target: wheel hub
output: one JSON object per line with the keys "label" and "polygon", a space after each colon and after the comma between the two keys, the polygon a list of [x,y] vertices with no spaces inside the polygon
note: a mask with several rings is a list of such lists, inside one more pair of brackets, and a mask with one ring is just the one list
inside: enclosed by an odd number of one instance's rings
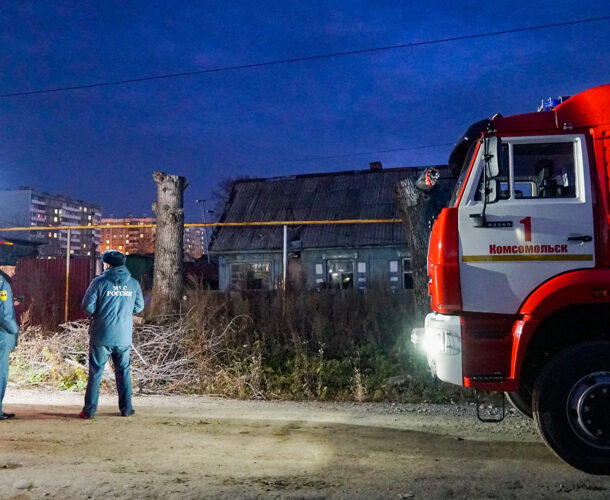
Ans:
{"label": "wheel hub", "polygon": [[572,389],[568,398],[568,412],[570,423],[579,437],[589,444],[598,448],[610,449],[610,372],[597,372],[584,377],[576,383]]}

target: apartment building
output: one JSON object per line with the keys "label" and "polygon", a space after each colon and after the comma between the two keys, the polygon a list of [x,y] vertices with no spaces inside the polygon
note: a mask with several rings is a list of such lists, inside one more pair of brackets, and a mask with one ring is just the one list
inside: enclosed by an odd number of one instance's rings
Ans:
{"label": "apartment building", "polygon": [[[101,251],[113,249],[123,252],[127,255],[134,254],[154,254],[156,227],[146,227],[155,224],[157,219],[150,217],[126,217],[124,218],[103,218],[101,222],[103,226],[101,233]],[[183,246],[185,258],[189,260],[197,260],[205,253],[205,233],[203,228],[189,228],[184,228]],[[117,228],[111,226],[125,226]]]}
{"label": "apartment building", "polygon": [[[0,225],[5,227],[10,226],[28,227],[65,226],[91,226],[101,223],[101,210],[100,205],[75,199],[65,195],[54,195],[28,187],[20,187],[19,189],[0,191]],[[64,256],[67,250],[68,240],[68,230],[59,228],[50,230],[38,230],[3,233],[3,237],[13,238],[41,244],[38,248],[39,255],[43,257],[51,257]],[[70,253],[75,256],[89,256],[99,251],[100,239],[100,230],[75,229],[70,231]]]}
{"label": "apartment building", "polygon": [[132,254],[153,254],[154,252],[156,227],[147,227],[147,225],[156,224],[155,218],[149,217],[126,217],[122,218],[103,218],[101,222],[103,226],[126,226],[121,228],[105,227],[101,229],[101,250],[103,251],[111,249],[121,251],[127,255]]}
{"label": "apartment building", "polygon": [[206,248],[206,237],[205,228],[195,227],[186,227],[184,230],[184,238],[183,245],[185,258],[189,258],[193,260],[196,260],[200,258],[205,254]]}

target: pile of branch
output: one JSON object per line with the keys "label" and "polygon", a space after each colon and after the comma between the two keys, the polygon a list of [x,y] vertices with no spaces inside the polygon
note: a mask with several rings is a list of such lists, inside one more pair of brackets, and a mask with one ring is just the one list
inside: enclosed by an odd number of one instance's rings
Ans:
{"label": "pile of branch", "polygon": [[[226,369],[221,361],[228,350],[225,344],[225,336],[241,328],[244,318],[239,316],[232,319],[223,330],[197,331],[186,317],[176,317],[169,321],[154,324],[134,325],[131,368],[134,385],[139,391],[170,392],[185,387],[199,385]],[[21,334],[13,362],[22,367],[23,371],[41,373],[40,380],[49,383],[59,382],[75,370],[88,371],[88,321],[82,320],[61,325],[59,332],[45,335],[39,326],[28,326]],[[103,381],[114,382],[114,374],[109,362],[104,372]]]}

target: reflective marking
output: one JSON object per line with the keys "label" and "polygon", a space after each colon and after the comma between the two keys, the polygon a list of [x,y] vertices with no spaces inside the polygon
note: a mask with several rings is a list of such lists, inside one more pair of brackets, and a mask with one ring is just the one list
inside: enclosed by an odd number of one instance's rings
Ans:
{"label": "reflective marking", "polygon": [[534,254],[516,255],[482,255],[462,256],[462,262],[489,262],[526,261],[593,261],[593,254],[573,254],[569,255],[563,254]]}

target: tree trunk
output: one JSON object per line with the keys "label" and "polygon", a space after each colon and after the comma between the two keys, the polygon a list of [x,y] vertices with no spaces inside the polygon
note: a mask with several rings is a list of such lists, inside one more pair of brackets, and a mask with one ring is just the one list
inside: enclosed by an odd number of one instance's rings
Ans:
{"label": "tree trunk", "polygon": [[155,171],[152,176],[157,185],[157,201],[153,204],[152,208],[156,215],[155,253],[154,264],[154,277],[152,303],[152,310],[154,315],[169,315],[178,313],[183,287],[183,239],[184,223],[183,194],[189,182],[183,177]]}
{"label": "tree trunk", "polygon": [[408,178],[400,181],[397,186],[397,196],[399,208],[405,231],[411,258],[411,267],[413,279],[414,309],[413,321],[415,325],[423,325],[423,320],[430,309],[427,282],[428,284],[427,267],[427,247],[433,215],[430,202],[431,194],[429,190],[425,192],[418,189],[412,179]]}
{"label": "tree trunk", "polygon": [[[430,180],[430,176],[425,173],[416,181],[410,178],[400,181],[397,186],[397,198],[407,242],[411,255],[411,264],[414,286],[414,325],[422,326],[426,315],[430,310],[430,301],[428,292],[427,256],[429,237],[434,219],[450,199],[455,183],[455,179],[449,178],[438,179],[437,173],[430,185],[426,183]],[[436,170],[430,167],[427,171]]]}

